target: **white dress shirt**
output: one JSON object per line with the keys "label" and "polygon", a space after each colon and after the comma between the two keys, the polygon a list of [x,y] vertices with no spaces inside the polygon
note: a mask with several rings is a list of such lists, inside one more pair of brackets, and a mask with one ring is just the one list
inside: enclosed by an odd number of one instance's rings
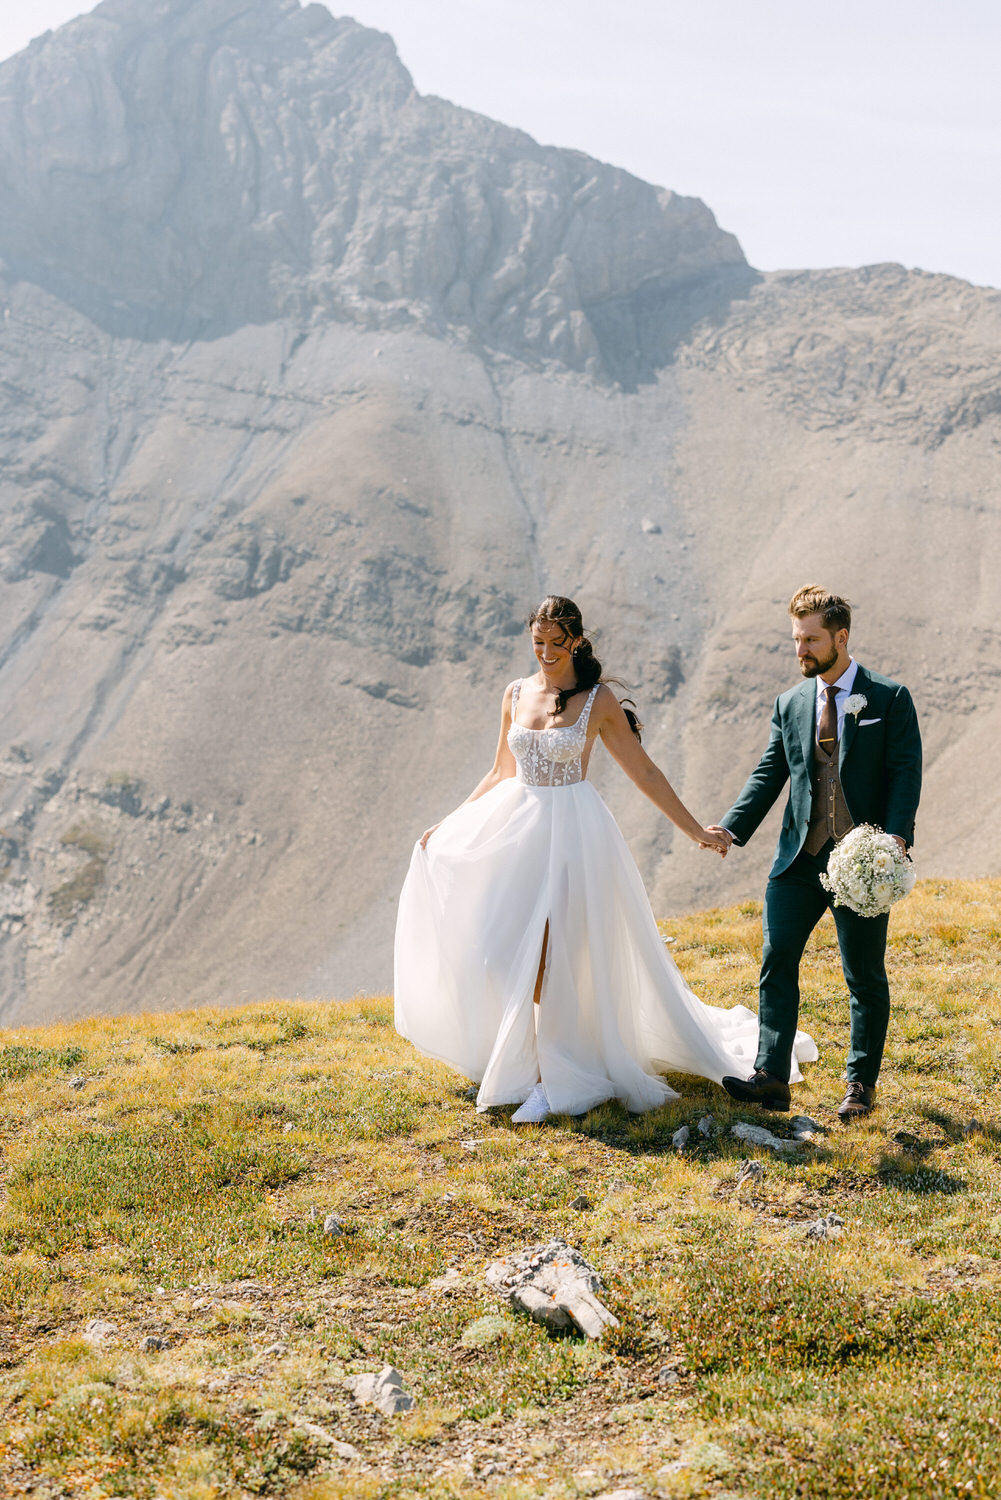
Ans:
{"label": "white dress shirt", "polygon": [[[839,689],[836,699],[837,715],[837,735],[839,742],[842,736],[845,714],[845,704],[851,693],[857,671],[857,663],[851,658],[849,665],[842,675],[833,685]],[[828,685],[819,674],[816,679],[816,720],[818,735],[823,709],[826,703],[826,690]]]}

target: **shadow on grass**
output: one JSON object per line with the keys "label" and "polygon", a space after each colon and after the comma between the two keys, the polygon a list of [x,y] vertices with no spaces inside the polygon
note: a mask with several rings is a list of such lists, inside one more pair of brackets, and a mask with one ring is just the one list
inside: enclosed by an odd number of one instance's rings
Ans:
{"label": "shadow on grass", "polygon": [[[678,1155],[673,1138],[681,1126],[688,1126],[690,1135],[682,1150],[686,1156],[702,1159],[745,1156],[754,1145],[731,1136],[731,1125],[740,1122],[763,1126],[780,1139],[792,1141],[789,1116],[759,1109],[737,1107],[722,1088],[708,1080],[694,1080],[686,1075],[667,1079],[680,1090],[678,1098],[644,1114],[632,1114],[616,1100],[609,1100],[580,1116],[553,1114],[537,1128],[511,1125],[511,1106],[493,1107],[483,1114],[495,1127],[518,1133],[528,1129],[550,1129],[555,1127],[637,1158]],[[708,1136],[699,1133],[698,1122],[707,1115],[713,1122]],[[811,1149],[814,1160],[828,1154],[816,1142]],[[795,1164],[802,1160],[798,1153],[777,1157]],[[458,1091],[460,1096],[475,1097],[473,1091]]]}
{"label": "shadow on grass", "polygon": [[[727,1161],[762,1152],[771,1161],[795,1168],[806,1163],[838,1167],[842,1182],[862,1189],[878,1184],[912,1194],[957,1194],[968,1190],[966,1179],[926,1164],[926,1159],[944,1143],[900,1132],[894,1139],[898,1152],[888,1145],[873,1168],[858,1174],[842,1163],[833,1147],[839,1136],[833,1135],[829,1144],[815,1138],[807,1150],[779,1153],[732,1136],[731,1125],[742,1122],[764,1127],[780,1139],[791,1140],[790,1116],[752,1107],[736,1110],[727,1093],[709,1081],[675,1077],[671,1083],[684,1091],[679,1098],[643,1115],[630,1114],[618,1101],[609,1101],[580,1116],[552,1115],[539,1127],[512,1126],[511,1106],[490,1108],[483,1115],[494,1127],[518,1132],[556,1127],[635,1158],[682,1155],[691,1161]],[[951,1143],[959,1143],[970,1136],[969,1123],[931,1109],[921,1112],[928,1121],[938,1126]],[[1000,1130],[974,1122],[977,1132],[993,1142],[1001,1140]],[[714,1128],[707,1137],[698,1133],[698,1120],[703,1115],[712,1115]],[[680,1151],[674,1146],[673,1137],[683,1124],[691,1133]],[[475,1098],[475,1086],[455,1091],[458,1097]]]}
{"label": "shadow on grass", "polygon": [[1001,1127],[986,1124],[976,1119],[962,1120],[938,1108],[924,1107],[919,1112],[922,1118],[939,1127],[953,1144],[958,1144],[967,1139],[972,1135],[979,1135],[995,1144],[1001,1144]]}
{"label": "shadow on grass", "polygon": [[967,1191],[968,1186],[966,1180],[944,1170],[927,1165],[920,1156],[917,1160],[907,1155],[894,1155],[883,1152],[877,1166],[876,1175],[885,1186],[916,1195],[927,1195],[934,1194],[953,1195]]}

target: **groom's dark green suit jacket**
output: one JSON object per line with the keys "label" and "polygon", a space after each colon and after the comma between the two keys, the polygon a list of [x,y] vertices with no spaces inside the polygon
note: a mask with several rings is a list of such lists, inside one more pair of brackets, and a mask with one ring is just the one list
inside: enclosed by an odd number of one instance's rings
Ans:
{"label": "groom's dark green suit jacket", "polygon": [[[839,775],[853,824],[872,823],[912,844],[921,784],[921,743],[916,714],[909,692],[902,685],[858,665],[850,696],[863,695],[867,703],[857,714],[846,714],[839,749]],[[817,692],[815,679],[805,679],[776,699],[768,746],[733,806],[720,821],[740,844],[746,843],[776,801],[788,779],[792,783],[770,876],[778,876],[791,865],[804,845],[811,818]]]}

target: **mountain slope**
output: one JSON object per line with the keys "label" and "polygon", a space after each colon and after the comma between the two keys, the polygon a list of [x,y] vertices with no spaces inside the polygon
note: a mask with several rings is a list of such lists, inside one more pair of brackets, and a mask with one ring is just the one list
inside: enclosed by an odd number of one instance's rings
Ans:
{"label": "mountain slope", "polygon": [[[917,856],[924,872],[990,874],[1000,869],[996,788],[982,774],[1001,728],[993,659],[997,633],[1000,294],[894,267],[757,276],[703,206],[414,92],[387,38],[292,0],[109,0],[0,68],[0,569],[0,647],[6,754],[0,762],[0,1020],[287,994],[326,995],[387,986],[394,901],[414,836],[466,794],[491,759],[502,686],[532,666],[521,631],[529,608],[549,588],[579,596],[608,666],[634,683],[651,749],[701,817],[719,817],[762,747],[772,695],[795,678],[783,605],[798,584],[819,576],[857,600],[857,654],[913,686],[930,759]],[[662,912],[757,894],[769,859],[769,829],[723,865],[677,843],[641,798],[596,757],[596,769]]]}

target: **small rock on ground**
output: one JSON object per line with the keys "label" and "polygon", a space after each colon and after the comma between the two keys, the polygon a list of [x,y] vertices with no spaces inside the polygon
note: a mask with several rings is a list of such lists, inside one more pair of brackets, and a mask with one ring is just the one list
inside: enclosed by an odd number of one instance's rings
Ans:
{"label": "small rock on ground", "polygon": [[148,1335],[142,1339],[141,1348],[143,1352],[158,1352],[169,1348],[169,1342],[165,1337],[153,1335]]}
{"label": "small rock on ground", "polygon": [[299,1429],[331,1449],[339,1456],[346,1459],[359,1460],[362,1456],[359,1450],[351,1444],[337,1438],[319,1425],[306,1420],[298,1420],[295,1424]]}
{"label": "small rock on ground", "polygon": [[345,1384],[360,1405],[371,1405],[389,1417],[412,1409],[416,1403],[414,1397],[404,1390],[403,1378],[399,1371],[390,1366],[386,1366],[377,1374],[371,1373],[354,1376],[347,1379]]}
{"label": "small rock on ground", "polygon": [[764,1163],[755,1160],[743,1159],[739,1165],[737,1178],[735,1184],[735,1191],[750,1182],[760,1182],[765,1174]]}
{"label": "small rock on ground", "polygon": [[330,1214],[324,1219],[323,1228],[323,1232],[325,1236],[332,1237],[338,1237],[343,1236],[345,1232],[343,1227],[335,1214]]}
{"label": "small rock on ground", "polygon": [[451,1267],[441,1276],[433,1279],[427,1283],[427,1291],[445,1291],[454,1290],[464,1285],[465,1279],[460,1271],[456,1267]]}
{"label": "small rock on ground", "polygon": [[578,1251],[561,1240],[553,1240],[546,1244],[529,1247],[489,1266],[485,1274],[486,1281],[516,1309],[526,1312],[537,1321],[559,1329],[575,1326],[589,1338],[599,1338],[608,1327],[619,1327],[617,1318],[598,1300],[595,1293],[602,1289],[601,1278]]}
{"label": "small rock on ground", "polygon": [[798,1145],[797,1141],[782,1139],[777,1137],[765,1127],[744,1122],[740,1122],[730,1128],[733,1136],[746,1142],[778,1152],[788,1152],[795,1151]]}
{"label": "small rock on ground", "polygon": [[697,1129],[702,1136],[708,1139],[714,1134],[717,1128],[717,1124],[712,1114],[707,1114],[698,1121]]}
{"label": "small rock on ground", "polygon": [[589,1210],[592,1206],[591,1200],[585,1195],[580,1195],[570,1202],[570,1208],[580,1211]]}
{"label": "small rock on ground", "polygon": [[350,1443],[331,1437],[328,1440],[330,1446],[337,1455],[344,1459],[353,1460],[359,1460],[362,1456],[359,1450]]}
{"label": "small rock on ground", "polygon": [[688,1125],[683,1125],[672,1135],[672,1145],[675,1150],[682,1150],[687,1143],[690,1137],[690,1131]]}
{"label": "small rock on ground", "polygon": [[96,1347],[104,1346],[110,1343],[116,1338],[118,1331],[117,1326],[109,1321],[98,1319],[92,1319],[86,1324],[83,1334],[84,1341]]}
{"label": "small rock on ground", "polygon": [[818,1241],[840,1238],[844,1228],[844,1220],[834,1213],[829,1214],[808,1223],[805,1228],[805,1238]]}

